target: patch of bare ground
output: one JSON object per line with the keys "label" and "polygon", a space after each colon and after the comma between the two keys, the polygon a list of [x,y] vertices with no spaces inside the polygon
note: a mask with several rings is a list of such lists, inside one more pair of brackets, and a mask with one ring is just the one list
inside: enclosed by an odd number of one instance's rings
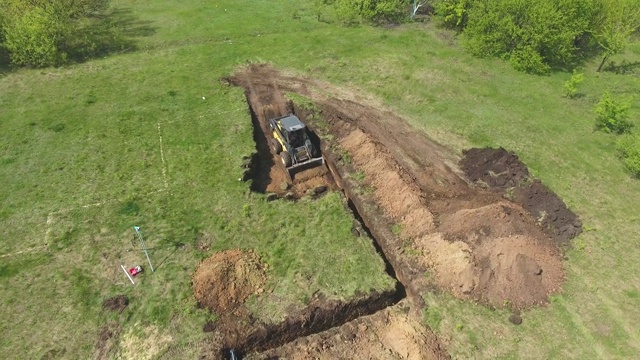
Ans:
{"label": "patch of bare ground", "polygon": [[105,359],[109,359],[114,357],[114,351],[117,345],[119,335],[122,331],[122,327],[117,323],[112,322],[105,325],[101,328],[98,338],[94,347],[94,354],[93,358],[100,360]]}

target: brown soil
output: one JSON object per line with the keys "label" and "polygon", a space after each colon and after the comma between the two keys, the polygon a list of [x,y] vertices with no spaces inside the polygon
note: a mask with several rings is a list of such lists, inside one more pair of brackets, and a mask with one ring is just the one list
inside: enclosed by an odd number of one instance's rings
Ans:
{"label": "brown soil", "polygon": [[432,331],[422,325],[415,314],[409,314],[409,304],[402,302],[397,305],[385,309],[372,315],[364,316],[336,328],[296,340],[280,347],[260,353],[247,355],[244,359],[348,359],[352,358],[367,359],[404,359],[408,360],[435,359],[448,359],[449,357]]}
{"label": "brown soil", "polygon": [[211,334],[212,341],[206,350],[204,358],[222,358],[226,356],[225,349],[235,349],[240,355],[275,348],[299,338],[327,330],[366,315],[374,313],[398,302],[398,293],[390,292],[372,293],[347,301],[341,301],[329,300],[319,295],[311,299],[308,305],[302,310],[289,314],[284,322],[277,324],[265,324],[258,321],[247,312],[241,313],[237,311],[232,314],[223,314],[215,324],[211,323],[207,324],[204,329]]}
{"label": "brown soil", "polygon": [[487,148],[485,149],[471,149],[464,152],[465,157],[461,160],[460,164],[465,173],[472,182],[481,184],[495,191],[501,192],[510,197],[528,211],[546,232],[550,236],[560,245],[565,245],[574,237],[582,232],[582,223],[573,212],[569,210],[561,199],[538,180],[530,177],[528,170],[515,154],[502,148],[495,149]]}
{"label": "brown soil", "polygon": [[[525,200],[528,196],[514,191],[514,198],[523,201],[507,201],[497,192],[469,186],[463,171],[458,166],[460,158],[412,128],[401,118],[372,101],[319,81],[279,72],[267,65],[252,65],[238,72],[230,81],[244,87],[252,108],[259,109],[269,105],[288,106],[282,93],[294,92],[312,99],[320,109],[319,116],[307,117],[303,109],[295,108],[296,114],[326,139],[328,134],[335,140],[323,142],[322,149],[334,179],[351,200],[376,239],[412,298],[419,302],[419,294],[435,285],[463,298],[469,298],[492,306],[519,309],[545,303],[549,294],[559,289],[564,279],[561,253],[544,226],[545,217],[557,212],[549,211],[539,218]],[[511,154],[502,151],[481,156],[478,167],[468,153],[463,168],[476,170],[479,174],[470,178],[500,189],[508,189],[528,179],[528,170]],[[545,197],[534,181],[536,191],[525,193],[541,199]],[[356,181],[352,175],[357,172],[364,175],[364,180]],[[562,225],[563,234],[576,233]],[[478,158],[483,152],[472,151]]]}
{"label": "brown soil", "polygon": [[244,252],[240,250],[227,250],[222,252],[216,253],[199,264],[193,276],[192,280],[195,296],[201,306],[208,308],[217,314],[224,314],[232,312],[241,307],[250,295],[263,292],[266,281],[266,265],[262,264],[256,254],[252,252]]}
{"label": "brown soil", "polygon": [[110,359],[114,357],[113,351],[116,349],[117,343],[117,339],[123,328],[117,323],[108,323],[102,327],[99,334],[98,339],[94,347],[94,354],[93,358],[99,360],[106,359]]}
{"label": "brown soil", "polygon": [[127,296],[123,295],[118,295],[104,300],[102,305],[103,309],[116,312],[121,312],[129,305],[129,300]]}
{"label": "brown soil", "polygon": [[[244,87],[247,101],[250,106],[251,115],[254,127],[254,139],[256,143],[256,151],[252,156],[249,164],[242,164],[247,170],[243,180],[251,180],[251,189],[256,192],[276,194],[280,198],[295,199],[306,195],[317,196],[324,192],[319,190],[336,187],[326,166],[316,166],[309,168],[298,168],[289,177],[280,157],[269,144],[273,141],[268,121],[270,119],[292,113],[291,103],[286,101],[282,93],[268,91],[272,85],[268,81],[265,83],[247,82],[241,77],[232,77],[226,80],[235,85]],[[320,147],[319,138],[311,130],[310,137],[315,146]]]}

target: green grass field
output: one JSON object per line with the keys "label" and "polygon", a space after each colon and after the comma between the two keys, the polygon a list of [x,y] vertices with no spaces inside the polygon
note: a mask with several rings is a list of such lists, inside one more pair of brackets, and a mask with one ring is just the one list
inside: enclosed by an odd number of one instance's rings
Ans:
{"label": "green grass field", "polygon": [[[562,292],[552,297],[551,305],[526,312],[521,327],[510,325],[507,314],[441,295],[426,294],[425,320],[443,338],[453,358],[631,358],[640,351],[640,271],[639,222],[640,182],[628,176],[614,151],[615,137],[593,131],[593,107],[605,89],[624,95],[640,96],[640,69],[634,74],[595,73],[596,64],[586,64],[583,97],[572,101],[562,97],[562,86],[571,74],[559,73],[541,77],[518,73],[499,60],[476,59],[463,52],[452,34],[426,22],[391,28],[345,28],[315,21],[309,0],[184,2],[113,0],[120,17],[127,17],[125,33],[138,44],[134,51],[61,68],[18,70],[0,75],[0,294],[0,358],[92,358],[100,330],[106,323],[119,322],[123,329],[115,353],[123,357],[153,355],[168,347],[204,339],[201,326],[211,315],[196,309],[190,288],[190,273],[206,254],[196,249],[196,239],[209,241],[212,251],[236,247],[256,249],[270,266],[271,288],[279,302],[251,301],[251,306],[265,319],[281,319],[288,304],[299,306],[316,290],[341,299],[360,291],[387,288],[392,284],[368,240],[353,237],[342,201],[335,193],[316,201],[267,203],[240,181],[242,157],[254,151],[250,120],[241,90],[223,86],[218,80],[247,62],[268,62],[376,97],[415,126],[456,151],[472,146],[501,146],[517,152],[533,173],[560,195],[584,221],[586,232],[575,240],[566,262],[567,280]],[[141,225],[158,272],[144,275],[135,288],[128,284],[118,265],[145,261],[142,253],[131,251],[132,225]],[[120,315],[101,311],[102,299],[118,294],[128,294],[132,304]],[[640,61],[640,46],[613,60]],[[638,102],[631,109],[633,121],[640,126]]]}

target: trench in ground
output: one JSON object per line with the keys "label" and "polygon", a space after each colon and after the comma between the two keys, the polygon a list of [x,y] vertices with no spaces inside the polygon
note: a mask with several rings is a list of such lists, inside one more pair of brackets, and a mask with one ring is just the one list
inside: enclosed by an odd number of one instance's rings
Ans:
{"label": "trench in ground", "polygon": [[[338,190],[345,198],[345,206],[354,218],[354,227],[356,231],[370,238],[377,253],[384,260],[386,273],[395,280],[395,291],[368,294],[364,297],[350,302],[323,301],[323,304],[311,304],[299,315],[293,316],[279,324],[265,325],[245,338],[233,344],[229,343],[224,344],[223,356],[230,358],[229,348],[235,349],[236,356],[273,349],[300,338],[328,330],[367,315],[373,314],[397,303],[408,296],[403,283],[398,277],[392,264],[387,258],[375,235],[368,226],[370,222],[363,218],[357,202],[352,197],[351,191],[342,188],[343,181],[333,155],[328,148],[323,147],[317,135],[310,129],[310,136],[313,142],[322,149],[326,164],[322,166],[321,176],[322,185],[312,181],[310,186],[305,189],[304,184],[313,176],[304,173],[318,169],[306,169],[292,176],[287,190],[281,185],[273,186],[273,182],[286,178],[285,170],[278,161],[277,155],[273,154],[268,144],[270,136],[266,134],[264,124],[259,117],[260,110],[255,109],[248,94],[247,99],[253,127],[253,135],[256,145],[256,151],[252,156],[243,180],[251,180],[250,190],[261,193],[274,193],[279,197],[294,198],[307,194],[318,196],[318,188]],[[292,189],[296,190],[293,197],[281,196]],[[294,113],[294,105],[290,102],[285,111]],[[301,183],[303,184],[302,188],[294,189]]]}

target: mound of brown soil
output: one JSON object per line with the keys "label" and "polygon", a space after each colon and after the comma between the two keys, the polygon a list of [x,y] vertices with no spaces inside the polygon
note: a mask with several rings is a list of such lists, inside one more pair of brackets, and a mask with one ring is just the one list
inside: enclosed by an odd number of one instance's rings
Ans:
{"label": "mound of brown soil", "polygon": [[464,151],[465,156],[460,162],[461,167],[471,182],[480,183],[495,191],[504,192],[512,189],[513,200],[524,207],[538,222],[548,235],[560,244],[567,244],[569,240],[582,232],[582,224],[575,213],[568,209],[561,199],[538,180],[531,181],[528,170],[515,154],[502,148],[494,149],[489,148],[481,149],[476,148]]}
{"label": "mound of brown soil", "polygon": [[473,182],[477,182],[481,181],[491,188],[503,190],[508,188],[517,186],[521,181],[525,180],[530,176],[527,167],[519,160],[518,156],[511,152],[507,152],[505,149],[501,147],[497,149],[488,148],[484,149],[475,148],[466,150],[463,152],[465,156],[461,161],[460,165],[465,172],[468,178]]}
{"label": "mound of brown soil", "polygon": [[118,295],[111,298],[105,299],[102,305],[103,309],[112,311],[117,312],[121,312],[129,305],[129,300],[127,296],[123,295]]}
{"label": "mound of brown soil", "polygon": [[250,295],[262,292],[266,281],[266,265],[261,263],[258,256],[252,252],[244,252],[240,250],[228,250],[214,254],[203,261],[197,268],[192,279],[194,294],[200,305],[209,309],[218,314],[222,314],[233,311],[243,304]]}

